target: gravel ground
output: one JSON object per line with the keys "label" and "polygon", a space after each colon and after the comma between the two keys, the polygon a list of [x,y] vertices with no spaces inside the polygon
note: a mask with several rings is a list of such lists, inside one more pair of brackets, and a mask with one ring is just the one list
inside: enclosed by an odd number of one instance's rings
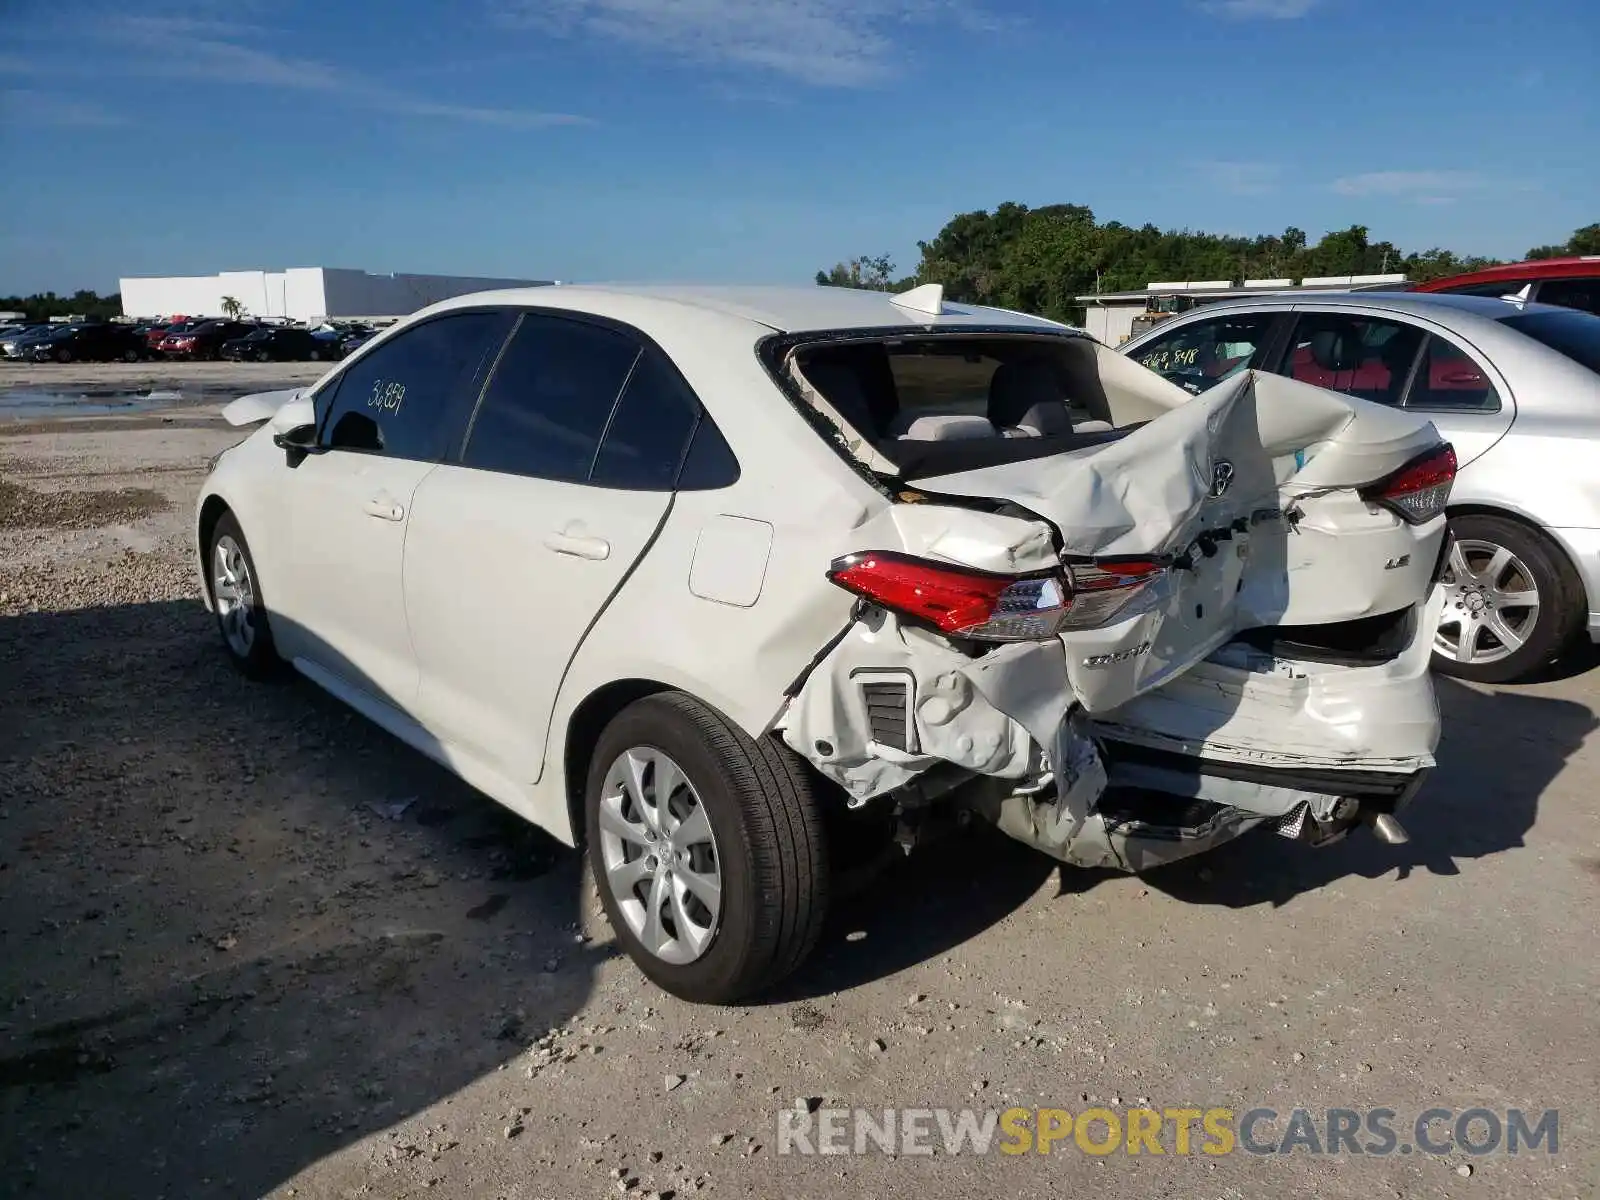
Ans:
{"label": "gravel ground", "polygon": [[64,389],[81,388],[211,388],[236,395],[257,389],[259,382],[289,381],[289,386],[315,381],[330,369],[330,363],[254,363],[162,361],[143,363],[77,363],[67,364],[0,361],[0,388],[17,387]]}
{"label": "gravel ground", "polygon": [[[227,668],[196,594],[184,535],[207,457],[239,437],[204,408],[181,413],[0,427],[0,1194],[56,1197],[788,1195],[1335,1197],[1595,1196],[1598,1008],[1597,671],[1512,689],[1439,684],[1447,731],[1439,769],[1406,817],[1413,842],[1389,848],[1364,835],[1315,852],[1263,835],[1141,879],[1073,871],[991,836],[933,845],[838,906],[818,956],[781,994],[744,1009],[698,1009],[665,997],[614,952],[576,858],[303,682],[251,685]],[[1518,1156],[1089,1155],[1067,1143],[1051,1155],[779,1157],[775,1112],[799,1100],[806,1106],[1061,1107],[1393,1108],[1406,1123],[1426,1107],[1560,1109],[1560,1153]]]}

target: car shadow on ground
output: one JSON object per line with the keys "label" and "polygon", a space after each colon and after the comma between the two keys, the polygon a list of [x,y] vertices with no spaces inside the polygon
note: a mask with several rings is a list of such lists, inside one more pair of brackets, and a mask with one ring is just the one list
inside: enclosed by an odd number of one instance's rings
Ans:
{"label": "car shadow on ground", "polygon": [[[1387,845],[1362,828],[1335,844],[1321,849],[1288,844],[1271,832],[1255,831],[1211,853],[1151,871],[1144,877],[1149,885],[1188,903],[1234,907],[1285,903],[1296,896],[1349,877],[1404,879],[1419,870],[1446,877],[1459,874],[1459,860],[1485,857],[1522,846],[1526,832],[1534,825],[1540,797],[1599,722],[1589,706],[1517,691],[1483,691],[1446,678],[1434,678],[1444,727],[1434,772],[1400,817],[1411,839],[1403,845]],[[1060,874],[1062,894],[1087,891],[1110,874],[1063,868]]]}
{"label": "car shadow on ground", "polygon": [[[524,1053],[535,1038],[569,1019],[588,1000],[604,949],[581,940],[578,857],[304,682],[249,684],[229,668],[199,602],[171,602],[0,618],[0,677],[6,681],[0,747],[0,1145],[7,1195],[250,1197],[268,1193],[308,1165],[431,1106]],[[453,1126],[446,1123],[375,1138],[372,1167],[408,1171],[405,1191],[426,1185],[430,1160],[486,1132]]]}

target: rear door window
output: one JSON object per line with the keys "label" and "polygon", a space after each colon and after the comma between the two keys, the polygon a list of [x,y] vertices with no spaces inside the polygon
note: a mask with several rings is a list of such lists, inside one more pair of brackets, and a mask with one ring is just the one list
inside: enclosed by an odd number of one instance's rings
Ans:
{"label": "rear door window", "polygon": [[525,314],[497,364],[474,417],[461,458],[464,466],[507,473],[578,482],[588,481],[609,420],[642,348],[637,339],[608,327],[529,312]]}
{"label": "rear door window", "polygon": [[1477,362],[1459,347],[1438,335],[1428,335],[1423,357],[1405,401],[1406,408],[1446,412],[1470,411],[1477,412],[1498,412],[1502,405],[1497,390]]}
{"label": "rear door window", "polygon": [[596,485],[637,490],[672,491],[701,411],[698,400],[678,374],[657,352],[646,350],[638,359],[601,441],[589,480]]}
{"label": "rear door window", "polygon": [[1250,313],[1219,316],[1186,324],[1152,340],[1133,352],[1132,357],[1142,365],[1196,395],[1240,371],[1262,365],[1276,313]]}
{"label": "rear door window", "polygon": [[1575,310],[1545,310],[1536,312],[1517,313],[1501,319],[1503,324],[1532,338],[1592,371],[1600,372],[1600,317]]}
{"label": "rear door window", "polygon": [[482,311],[442,316],[407,329],[355,362],[318,399],[320,441],[331,449],[376,453],[391,457],[427,461],[441,460],[450,441],[462,394],[497,344],[507,318],[499,312]]}
{"label": "rear door window", "polygon": [[1378,403],[1393,405],[1400,401],[1425,333],[1416,327],[1391,320],[1336,313],[1313,313],[1300,316],[1279,372],[1300,381]]}

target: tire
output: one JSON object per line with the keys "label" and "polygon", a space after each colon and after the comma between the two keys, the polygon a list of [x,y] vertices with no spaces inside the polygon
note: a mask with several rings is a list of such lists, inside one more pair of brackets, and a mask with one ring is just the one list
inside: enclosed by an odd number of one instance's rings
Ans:
{"label": "tire", "polygon": [[[1587,617],[1587,603],[1583,585],[1564,553],[1546,536],[1516,520],[1486,514],[1467,514],[1451,518],[1449,526],[1450,547],[1441,585],[1445,592],[1446,607],[1435,639],[1433,664],[1440,673],[1485,684],[1519,681],[1556,658],[1576,639]],[[1469,658],[1461,658],[1462,637],[1469,638]],[[1529,584],[1536,598],[1536,607],[1525,602]],[[1505,639],[1496,636],[1497,626],[1508,633]]]}
{"label": "tire", "polygon": [[[826,913],[830,881],[819,799],[803,761],[775,738],[752,740],[713,709],[684,693],[663,693],[637,701],[613,719],[600,738],[588,769],[585,793],[585,823],[589,861],[605,912],[619,941],[647,977],[675,996],[695,1003],[728,1004],[772,986],[792,972],[815,947]],[[640,935],[650,936],[647,897],[670,894],[688,872],[709,870],[704,858],[682,865],[639,875],[624,915],[619,887],[607,870],[619,868],[618,854],[633,854],[621,867],[655,862],[656,855],[637,836],[630,842],[617,834],[617,815],[632,811],[637,819],[629,828],[651,839],[650,845],[680,851],[676,859],[705,854],[703,841],[686,850],[675,839],[691,826],[682,818],[696,799],[708,823],[720,887],[719,911],[707,922],[708,909],[690,910],[692,890],[667,911],[686,918],[704,943],[696,951],[680,932],[663,948],[652,949]],[[680,771],[688,786],[672,788],[665,830],[657,841],[630,789],[606,786],[615,766],[627,755],[663,757]],[[646,790],[653,795],[657,770],[650,768]],[[602,825],[602,803],[612,816]],[[665,870],[664,892],[655,890]],[[659,856],[672,865],[670,851]]]}
{"label": "tire", "polygon": [[71,351],[65,348],[61,348],[54,352],[54,358],[57,363],[66,364],[71,363],[74,357]]}
{"label": "tire", "polygon": [[[283,664],[275,648],[257,570],[240,526],[231,512],[224,512],[217,521],[207,546],[206,577],[224,650],[235,667],[248,677],[258,679],[270,678],[282,672]],[[233,590],[246,598],[244,618],[230,617],[228,584],[218,576],[222,569],[218,559],[230,546],[237,551],[237,559],[229,555],[235,577],[244,583],[242,590],[235,582]],[[242,620],[247,628],[247,637],[229,623]]]}
{"label": "tire", "polygon": [[137,350],[131,348],[124,351],[121,356],[122,361],[130,364],[139,361],[140,356]]}
{"label": "tire", "polygon": [[265,363],[271,361],[271,355],[267,350],[263,349],[256,352],[256,362]]}

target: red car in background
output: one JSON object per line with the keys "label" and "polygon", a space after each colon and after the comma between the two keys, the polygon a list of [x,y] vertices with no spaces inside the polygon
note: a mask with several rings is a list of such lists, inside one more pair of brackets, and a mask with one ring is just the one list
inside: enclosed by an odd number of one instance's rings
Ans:
{"label": "red car in background", "polygon": [[1560,305],[1600,315],[1600,256],[1577,256],[1528,261],[1493,267],[1418,284],[1409,289],[1416,292],[1461,294],[1497,297],[1513,296],[1521,300]]}
{"label": "red car in background", "polygon": [[200,320],[193,320],[185,316],[174,316],[170,322],[153,326],[144,333],[148,350],[155,352],[160,350],[163,339],[169,335],[181,333],[204,323]]}
{"label": "red car in background", "polygon": [[159,343],[159,350],[169,358],[216,359],[224,342],[244,337],[258,327],[252,323],[224,320],[210,320],[192,324],[164,336]]}

